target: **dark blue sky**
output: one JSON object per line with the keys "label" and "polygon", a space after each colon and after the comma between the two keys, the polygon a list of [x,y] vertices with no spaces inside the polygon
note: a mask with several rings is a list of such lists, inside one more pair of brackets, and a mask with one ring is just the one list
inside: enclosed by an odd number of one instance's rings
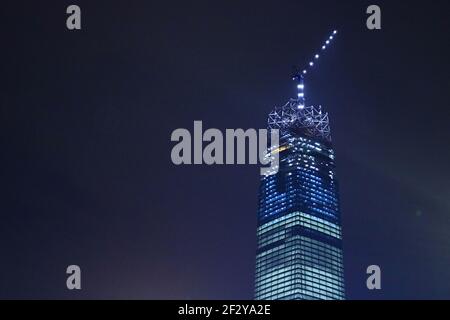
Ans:
{"label": "dark blue sky", "polygon": [[[333,28],[339,29],[339,36],[310,79],[309,103],[322,104],[330,114],[340,182],[347,292],[349,299],[389,299],[450,298],[450,180],[449,43],[449,1],[376,1],[382,7],[382,31],[370,32],[365,27],[365,10],[371,1],[172,1],[7,1],[1,3],[0,18],[1,51],[0,122],[2,148],[0,222],[0,298],[61,298],[252,299],[256,241],[256,218],[259,169],[255,166],[174,166],[170,159],[170,133],[177,128],[192,128],[194,120],[202,120],[205,128],[264,128],[269,111],[296,94],[294,83],[290,81],[291,66],[305,64]],[[65,8],[75,2],[82,8],[82,31],[72,33],[65,28]],[[382,291],[372,292],[365,289],[366,266],[378,263],[382,270]],[[67,291],[65,267],[77,263],[82,269],[82,291]]]}

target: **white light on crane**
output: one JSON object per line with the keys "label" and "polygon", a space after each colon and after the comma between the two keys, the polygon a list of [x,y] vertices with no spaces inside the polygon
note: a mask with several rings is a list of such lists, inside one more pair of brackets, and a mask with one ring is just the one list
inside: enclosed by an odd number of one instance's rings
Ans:
{"label": "white light on crane", "polygon": [[[299,91],[298,96],[298,100],[300,103],[298,104],[298,108],[302,110],[305,106],[304,102],[305,98],[305,95],[303,91],[305,87],[303,82],[304,78],[303,74],[304,75],[306,75],[310,69],[314,66],[315,62],[320,58],[320,54],[316,53],[313,58],[308,64],[306,68],[302,70],[302,74],[301,76],[297,75],[292,79],[299,81],[297,83],[297,87]],[[322,50],[326,50],[330,44],[333,39],[334,41],[334,35],[338,34],[337,33],[337,30],[333,30],[332,34],[329,37],[321,47]]]}

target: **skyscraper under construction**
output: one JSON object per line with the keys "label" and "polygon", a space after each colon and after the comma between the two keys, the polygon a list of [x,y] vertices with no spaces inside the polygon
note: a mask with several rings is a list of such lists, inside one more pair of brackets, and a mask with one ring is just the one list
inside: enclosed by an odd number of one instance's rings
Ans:
{"label": "skyscraper under construction", "polygon": [[[306,69],[296,73],[293,78],[296,82],[298,90],[298,96],[270,113],[268,119],[268,129],[279,129],[280,144],[272,153],[279,153],[279,166],[276,173],[262,176],[259,197],[255,291],[255,298],[259,300],[345,299],[341,224],[339,207],[338,188],[335,171],[335,156],[332,148],[328,114],[323,111],[321,107],[307,106],[305,100],[305,78],[320,57],[316,53]],[[326,50],[338,32],[334,31],[322,46],[321,53]]]}

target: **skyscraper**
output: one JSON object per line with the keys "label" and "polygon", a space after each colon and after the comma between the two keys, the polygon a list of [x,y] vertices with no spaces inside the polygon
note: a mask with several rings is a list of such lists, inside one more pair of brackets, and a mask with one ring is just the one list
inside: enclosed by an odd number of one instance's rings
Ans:
{"label": "skyscraper", "polygon": [[[304,77],[314,64],[311,60],[308,68],[294,75],[298,90],[298,97],[270,112],[268,119],[268,128],[280,130],[280,143],[277,149],[270,151],[279,155],[279,168],[276,174],[262,176],[259,197],[255,291],[255,298],[259,300],[345,299],[341,226],[340,219],[338,188],[335,171],[335,158],[332,146],[328,114],[324,112],[321,107],[305,106]],[[325,50],[337,32],[335,30],[321,49]],[[320,57],[316,53],[315,60]]]}

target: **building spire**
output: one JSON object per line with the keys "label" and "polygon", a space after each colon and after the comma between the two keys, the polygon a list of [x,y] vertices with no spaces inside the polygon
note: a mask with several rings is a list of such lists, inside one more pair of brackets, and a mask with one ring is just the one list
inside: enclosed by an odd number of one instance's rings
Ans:
{"label": "building spire", "polygon": [[[305,78],[306,76],[314,66],[317,62],[320,57],[320,53],[316,53],[305,68],[301,71],[299,70],[294,74],[293,79],[297,84],[297,97],[296,101],[298,102],[298,109],[304,109],[306,101],[305,96]],[[337,30],[334,30],[324,43],[321,48],[321,52],[325,51],[331,43],[334,38],[337,34]]]}

